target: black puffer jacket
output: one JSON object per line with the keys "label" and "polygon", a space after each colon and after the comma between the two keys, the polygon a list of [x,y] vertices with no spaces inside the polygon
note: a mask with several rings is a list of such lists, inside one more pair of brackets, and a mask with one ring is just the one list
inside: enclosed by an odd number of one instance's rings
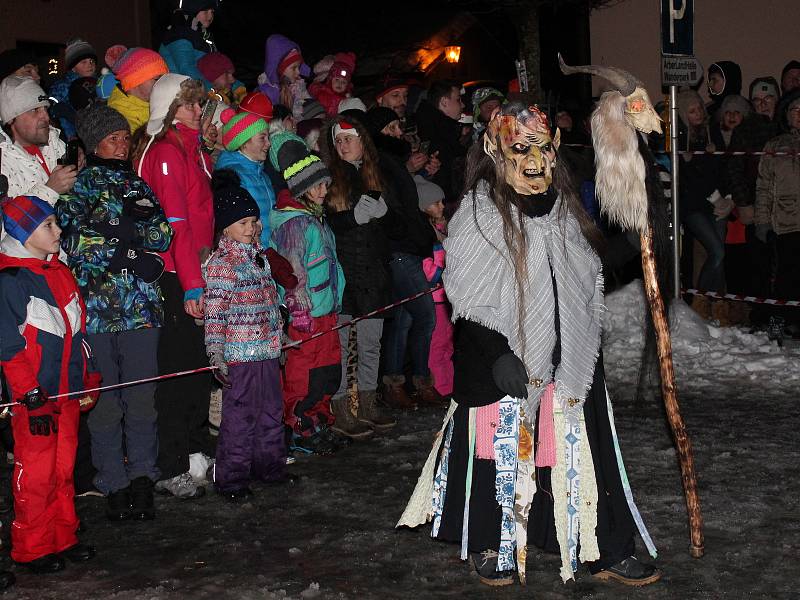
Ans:
{"label": "black puffer jacket", "polygon": [[390,245],[390,237],[401,239],[405,233],[403,222],[398,213],[395,194],[390,190],[386,190],[383,195],[390,210],[385,216],[362,225],[356,224],[353,208],[365,190],[358,171],[354,165],[346,164],[346,172],[350,182],[350,209],[334,213],[328,211],[328,222],[335,235],[338,258],[344,272],[346,282],[343,297],[343,313],[350,315],[361,315],[391,303],[391,286],[388,265],[391,256]]}

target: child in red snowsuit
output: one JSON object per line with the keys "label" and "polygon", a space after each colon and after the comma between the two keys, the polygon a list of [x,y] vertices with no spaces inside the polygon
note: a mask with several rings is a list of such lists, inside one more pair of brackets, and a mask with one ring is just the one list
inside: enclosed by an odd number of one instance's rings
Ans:
{"label": "child in red snowsuit", "polygon": [[11,399],[19,403],[13,410],[12,424],[15,462],[13,481],[15,516],[12,528],[12,559],[37,573],[54,572],[65,568],[64,558],[74,561],[88,560],[95,555],[94,548],[78,543],[76,532],[79,524],[74,505],[73,469],[75,461],[80,410],[91,408],[98,394],[79,399],[75,397],[55,399],[56,395],[97,387],[100,380],[98,372],[87,369],[90,357],[85,339],[85,307],[71,272],[58,260],[61,230],[57,226],[53,210],[48,203],[35,196],[20,196],[3,202],[3,224],[7,234],[0,245],[0,359]]}
{"label": "child in red snowsuit", "polygon": [[356,55],[351,52],[340,52],[335,55],[332,64],[324,81],[312,83],[308,89],[309,93],[324,107],[328,117],[335,117],[339,112],[339,106],[342,101],[349,98],[353,87],[352,78],[356,63]]}
{"label": "child in red snowsuit", "polygon": [[[451,321],[451,309],[443,287],[433,293],[436,321],[431,340],[429,359],[429,367],[436,391],[443,397],[451,396],[453,391],[453,325]],[[432,256],[423,260],[423,270],[428,281],[433,285],[441,283],[443,271],[445,267],[445,252],[441,243],[446,237],[446,221],[444,217],[444,193],[441,187],[418,176],[414,178],[417,185],[420,210],[428,216],[432,227],[436,231],[438,242],[434,245]]]}

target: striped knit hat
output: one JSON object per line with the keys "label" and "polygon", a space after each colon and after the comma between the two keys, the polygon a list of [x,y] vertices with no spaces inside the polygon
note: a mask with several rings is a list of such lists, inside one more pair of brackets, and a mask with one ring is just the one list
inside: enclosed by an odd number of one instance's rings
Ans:
{"label": "striped knit hat", "polygon": [[271,163],[282,175],[287,184],[292,195],[299,198],[309,190],[323,181],[330,183],[331,179],[330,173],[320,158],[315,155],[311,154],[303,139],[291,132],[283,131],[274,134],[270,138],[271,145],[269,153]]}
{"label": "striped knit hat", "polygon": [[65,51],[65,65],[67,70],[70,70],[78,64],[82,59],[91,58],[97,60],[97,54],[93,47],[82,39],[77,38],[69,41],[67,43]]}
{"label": "striped knit hat", "polygon": [[146,48],[137,47],[129,49],[121,55],[112,68],[124,91],[128,91],[149,80],[169,72],[166,62],[157,52]]}
{"label": "striped knit hat", "polygon": [[22,196],[5,199],[2,203],[2,218],[5,231],[12,237],[24,245],[30,236],[47,217],[54,214],[54,209],[45,201],[35,196]]}
{"label": "striped knit hat", "polygon": [[267,131],[269,127],[266,121],[258,115],[248,112],[237,112],[232,109],[227,109],[221,113],[221,119],[223,123],[222,132],[222,142],[226,149],[230,151],[234,151],[238,149],[254,136],[262,132]]}

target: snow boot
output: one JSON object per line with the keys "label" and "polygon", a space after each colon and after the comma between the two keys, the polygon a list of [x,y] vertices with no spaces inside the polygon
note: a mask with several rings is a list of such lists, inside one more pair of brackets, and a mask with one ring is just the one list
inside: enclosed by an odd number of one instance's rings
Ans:
{"label": "snow boot", "polygon": [[108,494],[107,499],[106,517],[111,521],[120,521],[129,519],[131,516],[131,490],[129,486]]}
{"label": "snow boot", "polygon": [[662,574],[655,566],[638,561],[635,557],[631,556],[608,568],[598,572],[592,576],[596,579],[606,581],[612,580],[626,585],[638,587],[654,583],[660,579]]}
{"label": "snow boot", "polygon": [[357,414],[358,420],[378,430],[384,431],[390,429],[396,425],[396,420],[386,415],[382,414],[376,403],[377,394],[375,390],[370,391],[359,392],[359,400]]}
{"label": "snow boot", "polygon": [[416,409],[416,405],[408,395],[404,387],[405,379],[404,375],[383,375],[383,381],[385,385],[383,397],[384,404],[392,408],[396,408],[405,410]]}
{"label": "snow boot", "polygon": [[413,381],[415,389],[415,396],[421,404],[438,407],[446,406],[447,402],[438,392],[433,385],[433,380],[430,376],[426,377],[414,376]]}
{"label": "snow boot", "polygon": [[340,434],[357,440],[370,438],[374,433],[371,427],[356,418],[356,407],[358,396],[354,394],[349,394],[345,396],[332,398],[330,402],[331,412],[335,415],[335,420],[330,428],[334,431]]}
{"label": "snow boot", "polygon": [[130,518],[134,520],[151,520],[155,518],[154,495],[154,483],[148,476],[141,476],[136,478],[131,482],[130,489],[131,508],[130,509]]}

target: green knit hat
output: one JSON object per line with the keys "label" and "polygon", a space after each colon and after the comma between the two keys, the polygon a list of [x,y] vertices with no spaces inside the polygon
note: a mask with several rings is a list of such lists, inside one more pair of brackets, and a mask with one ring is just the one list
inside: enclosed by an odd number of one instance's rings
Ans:
{"label": "green knit hat", "polygon": [[272,165],[280,172],[287,184],[292,195],[298,198],[310,189],[323,181],[331,182],[331,177],[327,168],[320,158],[311,153],[303,139],[291,132],[284,131],[273,134],[270,138],[271,145],[269,155]]}
{"label": "green knit hat", "polygon": [[220,116],[223,123],[222,132],[222,142],[226,149],[230,151],[235,151],[257,134],[268,130],[269,127],[266,121],[258,115],[247,112],[237,112],[232,109],[226,109]]}

